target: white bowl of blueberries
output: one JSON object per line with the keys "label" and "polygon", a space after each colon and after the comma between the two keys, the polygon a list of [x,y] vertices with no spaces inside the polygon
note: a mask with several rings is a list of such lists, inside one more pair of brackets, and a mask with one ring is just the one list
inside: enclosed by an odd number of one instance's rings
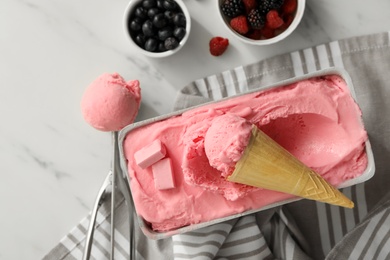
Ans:
{"label": "white bowl of blueberries", "polygon": [[184,3],[180,0],[131,0],[127,6],[124,15],[124,27],[126,35],[133,47],[145,55],[150,57],[159,58],[169,56],[179,51],[184,45],[189,37],[191,22],[189,13]]}

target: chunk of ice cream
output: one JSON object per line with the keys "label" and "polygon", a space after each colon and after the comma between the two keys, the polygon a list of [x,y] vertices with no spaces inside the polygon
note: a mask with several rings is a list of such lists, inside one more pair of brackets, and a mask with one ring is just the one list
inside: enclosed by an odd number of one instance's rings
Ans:
{"label": "chunk of ice cream", "polygon": [[117,73],[110,74],[106,73],[100,76],[88,86],[83,95],[81,103],[81,109],[85,120],[93,127],[102,131],[118,131],[127,125],[132,123],[135,119],[139,109],[141,98],[140,88],[138,80],[132,80],[127,82]]}
{"label": "chunk of ice cream", "polygon": [[173,174],[172,168],[172,164],[170,158],[165,158],[161,160],[152,165],[153,176],[154,178],[155,183],[155,187],[160,190],[171,189],[175,187],[174,172]]}
{"label": "chunk of ice cream", "polygon": [[134,154],[134,158],[138,166],[139,166],[143,169],[144,169],[150,166],[165,157],[166,151],[165,147],[161,142],[161,141],[157,139],[152,142],[152,143],[147,145],[138,151]]}
{"label": "chunk of ice cream", "polygon": [[[195,108],[176,116],[139,127],[128,132],[124,141],[124,154],[126,158],[132,193],[137,212],[155,231],[166,231],[189,225],[208,221],[263,207],[293,197],[287,194],[230,182],[221,176],[221,172],[210,165],[205,149],[205,137],[214,120],[223,115],[231,113],[245,118],[250,124],[254,124],[309,167],[320,174],[332,185],[337,186],[347,180],[361,175],[367,167],[367,157],[365,151],[366,132],[361,121],[361,112],[351,95],[345,81],[338,75],[313,78],[279,88],[251,93]],[[159,138],[164,144],[172,164],[172,171],[175,176],[175,188],[160,191],[155,187],[151,168],[142,169],[134,162],[134,153],[150,142]]]}
{"label": "chunk of ice cream", "polygon": [[226,177],[234,171],[235,165],[239,160],[248,144],[251,134],[252,125],[245,119],[236,115],[227,113],[229,114],[222,115],[214,119],[205,136],[204,144],[205,152],[211,166],[221,171],[222,176]]}

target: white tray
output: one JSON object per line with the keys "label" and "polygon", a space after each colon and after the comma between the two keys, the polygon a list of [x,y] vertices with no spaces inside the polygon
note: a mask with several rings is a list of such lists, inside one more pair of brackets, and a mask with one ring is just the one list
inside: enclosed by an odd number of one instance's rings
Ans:
{"label": "white tray", "polygon": [[[334,68],[330,68],[290,79],[281,81],[277,83],[255,89],[245,93],[200,105],[153,118],[129,125],[119,132],[119,141],[120,159],[121,167],[127,180],[127,183],[130,187],[130,181],[123,149],[124,140],[127,134],[135,129],[155,122],[164,120],[174,116],[180,115],[187,111],[213,103],[219,103],[232,98],[252,93],[285,86],[296,82],[315,77],[330,75],[338,75],[345,80],[352,96],[357,103],[355,91],[350,76],[344,69]],[[149,225],[141,216],[137,214],[140,227],[144,234],[148,237],[155,240],[160,239],[167,238],[173,235],[187,232],[218,223],[268,209],[299,200],[302,198],[292,198],[257,209],[251,210],[225,217],[216,219],[209,221],[179,228],[177,229],[165,232],[157,232],[151,229]],[[352,186],[369,180],[375,174],[375,166],[373,154],[369,140],[367,139],[365,146],[368,162],[367,167],[361,175],[353,179],[347,180],[337,187],[342,188]],[[362,124],[364,128],[363,121]]]}

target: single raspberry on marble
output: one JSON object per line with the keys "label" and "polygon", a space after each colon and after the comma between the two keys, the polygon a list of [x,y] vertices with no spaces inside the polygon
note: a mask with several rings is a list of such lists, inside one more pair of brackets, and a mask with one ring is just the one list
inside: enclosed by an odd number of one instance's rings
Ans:
{"label": "single raspberry on marble", "polygon": [[217,36],[211,39],[209,43],[209,48],[211,55],[215,56],[219,56],[223,54],[225,52],[229,45],[229,39]]}

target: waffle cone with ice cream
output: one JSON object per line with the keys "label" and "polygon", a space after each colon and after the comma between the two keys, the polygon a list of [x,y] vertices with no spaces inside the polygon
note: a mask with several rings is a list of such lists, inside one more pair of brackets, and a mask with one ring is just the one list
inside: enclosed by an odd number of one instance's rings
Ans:
{"label": "waffle cone with ice cream", "polygon": [[[250,125],[245,119],[230,115],[225,115],[231,120],[236,120],[240,125],[238,131],[231,129],[225,131],[223,126],[218,123],[212,131],[213,124],[209,130],[211,135],[218,135],[218,137],[214,137],[214,142],[219,139],[223,140],[225,147],[221,149],[217,163],[211,154],[218,149],[215,145],[211,148],[207,150],[207,133],[205,141],[206,154],[209,158],[210,164],[220,170],[233,171],[228,174],[221,174],[226,176],[228,181],[244,184],[267,189],[286,193],[309,199],[349,208],[353,208],[354,204],[344,195],[338,190],[332,186],[317,173],[304,164],[255,126]],[[234,166],[226,164],[229,158],[234,160]],[[232,121],[227,123],[230,128],[234,123]],[[221,161],[225,163],[222,168]],[[235,149],[236,152],[230,152]]]}

